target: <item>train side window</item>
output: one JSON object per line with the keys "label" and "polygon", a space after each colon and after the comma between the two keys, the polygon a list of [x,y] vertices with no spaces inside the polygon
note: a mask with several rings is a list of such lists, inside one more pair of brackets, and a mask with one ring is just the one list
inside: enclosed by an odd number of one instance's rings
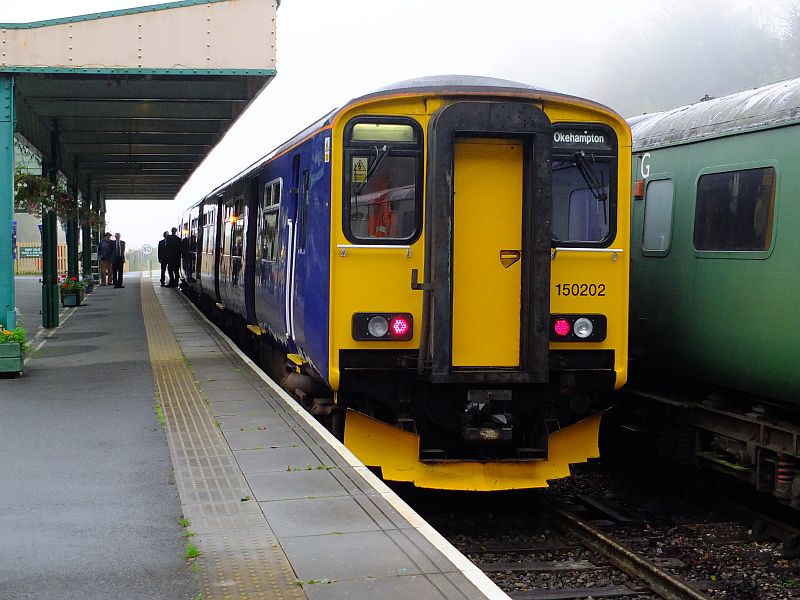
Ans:
{"label": "train side window", "polygon": [[308,231],[308,225],[307,221],[309,212],[310,192],[310,171],[304,170],[302,176],[302,184],[300,199],[301,200],[300,211],[298,245],[298,251],[305,251]]}
{"label": "train side window", "polygon": [[771,247],[776,182],[775,169],[771,167],[759,168],[702,175],[698,180],[693,241],[696,250],[713,251],[766,251]]}
{"label": "train side window", "polygon": [[357,117],[347,124],[345,131],[344,197],[350,199],[344,204],[343,225],[344,233],[350,242],[387,243],[410,243],[420,234],[422,219],[422,130],[413,119],[390,117]]}
{"label": "train side window", "polygon": [[674,199],[673,184],[672,179],[650,180],[646,188],[644,204],[644,218],[642,248],[645,252],[659,253],[665,255],[669,250],[671,241],[672,221]]}
{"label": "train side window", "polygon": [[272,261],[276,261],[278,240],[278,213],[280,204],[281,190],[281,179],[265,184],[263,190],[259,223],[260,225],[259,231],[260,241],[258,248],[258,260]]}
{"label": "train side window", "polygon": [[213,254],[214,252],[215,237],[216,231],[215,209],[209,209],[206,215],[206,232],[204,236],[204,252],[207,254]]}
{"label": "train side window", "polygon": [[246,217],[245,201],[243,195],[234,201],[234,205],[231,208],[230,220],[232,225],[231,230],[231,243],[230,252],[232,256],[239,257],[243,256],[244,228]]}

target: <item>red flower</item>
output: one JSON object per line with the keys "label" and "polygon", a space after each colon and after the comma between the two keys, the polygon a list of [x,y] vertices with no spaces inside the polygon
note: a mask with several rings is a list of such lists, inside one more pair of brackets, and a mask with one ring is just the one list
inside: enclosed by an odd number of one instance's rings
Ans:
{"label": "red flower", "polygon": [[77,277],[74,277],[74,276],[69,279],[72,281],[77,281]]}
{"label": "red flower", "polygon": [[66,283],[62,285],[62,288],[66,289],[67,287],[68,289],[68,285]]}

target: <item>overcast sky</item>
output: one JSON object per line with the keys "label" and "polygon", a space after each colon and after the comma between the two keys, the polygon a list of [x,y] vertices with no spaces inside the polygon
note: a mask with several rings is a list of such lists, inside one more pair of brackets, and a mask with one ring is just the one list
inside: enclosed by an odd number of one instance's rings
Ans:
{"label": "overcast sky", "polygon": [[[174,202],[108,202],[108,216],[111,231],[121,231],[130,248],[159,241],[161,232],[175,223],[181,210],[319,117],[353,97],[391,82],[420,76],[451,73],[501,77],[560,91],[607,101],[615,87],[634,74],[626,71],[626,56],[636,57],[644,33],[658,27],[659,20],[704,2],[738,14],[768,28],[780,28],[780,17],[791,0],[677,0],[661,3],[626,0],[574,0],[548,3],[530,0],[283,0],[278,11],[278,74],[188,182]],[[143,0],[1,0],[0,22],[24,22],[154,4]],[[698,100],[695,92],[680,103]]]}

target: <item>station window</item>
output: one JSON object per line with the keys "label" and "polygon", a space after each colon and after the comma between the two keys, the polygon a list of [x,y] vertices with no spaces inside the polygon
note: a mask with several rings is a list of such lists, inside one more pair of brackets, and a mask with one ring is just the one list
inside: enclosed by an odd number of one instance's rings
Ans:
{"label": "station window", "polygon": [[281,194],[281,180],[275,180],[264,185],[259,214],[259,242],[257,246],[259,260],[272,261],[276,260],[278,243],[278,216]]}
{"label": "station window", "polygon": [[422,212],[422,131],[418,124],[411,119],[387,117],[377,118],[360,117],[350,122],[345,131],[345,197],[349,198],[344,210],[344,231],[349,241],[372,243],[410,243],[420,233]]}
{"label": "station window", "polygon": [[695,249],[709,251],[766,251],[771,246],[776,177],[774,167],[759,168],[702,175],[698,180],[693,241]]}
{"label": "station window", "polygon": [[674,202],[673,183],[671,179],[649,181],[646,188],[644,208],[644,220],[642,246],[643,251],[665,253],[669,250],[671,238],[673,206]]}

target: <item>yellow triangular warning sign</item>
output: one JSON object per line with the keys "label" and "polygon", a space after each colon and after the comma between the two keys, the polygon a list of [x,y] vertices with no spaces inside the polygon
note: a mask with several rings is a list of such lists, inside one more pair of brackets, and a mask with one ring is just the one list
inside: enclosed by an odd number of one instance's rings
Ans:
{"label": "yellow triangular warning sign", "polygon": [[353,169],[352,178],[354,182],[358,183],[362,183],[366,181],[367,169],[367,158],[353,158]]}

